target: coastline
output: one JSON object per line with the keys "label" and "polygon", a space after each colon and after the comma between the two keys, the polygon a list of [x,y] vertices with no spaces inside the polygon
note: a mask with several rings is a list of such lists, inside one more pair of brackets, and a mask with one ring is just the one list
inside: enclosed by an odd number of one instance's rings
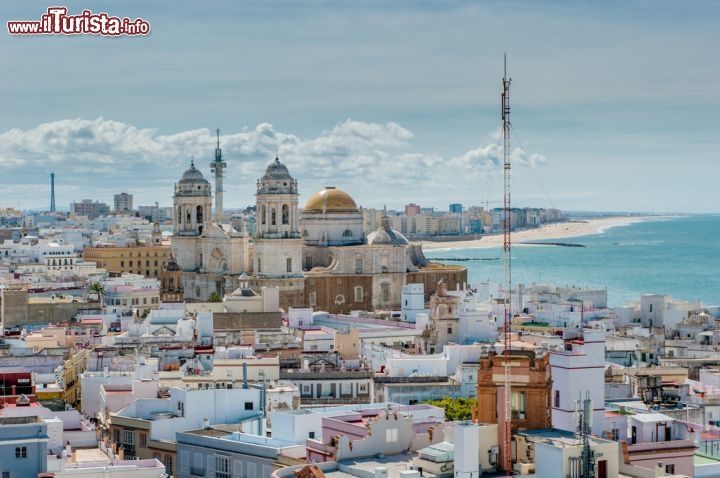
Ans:
{"label": "coastline", "polygon": [[[537,228],[520,230],[511,234],[512,247],[525,246],[522,242],[531,241],[547,241],[591,235],[601,233],[610,228],[628,225],[638,222],[656,220],[665,218],[668,216],[652,216],[639,215],[635,216],[617,216],[594,218],[547,224]],[[437,242],[433,241],[422,241],[422,246],[424,250],[444,249],[448,250],[461,249],[502,247],[504,239],[502,232],[497,234],[488,234],[477,240]]]}

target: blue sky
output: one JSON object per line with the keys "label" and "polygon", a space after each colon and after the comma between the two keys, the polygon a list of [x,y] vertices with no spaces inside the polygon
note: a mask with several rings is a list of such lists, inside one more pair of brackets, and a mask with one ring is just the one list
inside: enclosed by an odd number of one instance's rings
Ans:
{"label": "blue sky", "polygon": [[[55,36],[0,36],[0,207],[40,208],[49,206],[49,172],[56,172],[58,205],[89,198],[111,202],[113,194],[123,191],[134,194],[136,204],[171,204],[173,186],[193,157],[207,178],[214,147],[214,129],[220,128],[227,167],[225,206],[241,208],[254,202],[255,182],[277,153],[300,183],[301,201],[328,184],[347,190],[361,206],[399,208],[410,202],[445,210],[450,203],[497,206],[503,201],[498,130],[503,53],[508,52],[513,126],[512,204],[578,210],[673,212],[720,212],[720,190],[717,186],[720,113],[720,70],[716,50],[720,37],[716,25],[720,3],[697,1],[683,5],[676,1],[544,2],[529,1],[465,2],[248,2],[90,1],[63,3],[73,15],[85,10],[148,20],[153,30],[147,37]],[[11,1],[0,4],[2,23],[12,20],[38,20],[51,4],[32,1]]]}

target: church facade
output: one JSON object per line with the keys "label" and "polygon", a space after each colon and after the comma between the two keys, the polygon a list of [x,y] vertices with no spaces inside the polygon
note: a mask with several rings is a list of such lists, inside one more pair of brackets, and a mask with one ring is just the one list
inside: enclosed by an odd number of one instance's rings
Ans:
{"label": "church facade", "polygon": [[174,201],[174,233],[172,237],[172,251],[175,261],[182,272],[182,286],[186,301],[205,301],[214,293],[221,297],[239,287],[239,275],[251,269],[249,250],[249,238],[246,232],[238,231],[229,224],[220,224],[213,220],[211,213],[212,200],[210,183],[205,179],[200,171],[192,163],[175,186]]}
{"label": "church facade", "polygon": [[363,232],[363,213],[350,195],[336,187],[327,187],[317,192],[300,208],[297,182],[290,174],[286,166],[276,158],[257,182],[256,197],[257,214],[256,231],[254,237],[225,224],[218,224],[211,214],[211,185],[193,165],[185,172],[175,188],[174,203],[175,227],[172,243],[173,256],[182,274],[183,289],[187,301],[207,300],[213,292],[222,297],[239,286],[239,276],[245,273],[253,287],[278,287],[281,307],[309,307],[334,313],[348,313],[354,310],[393,310],[401,308],[401,287],[408,283],[424,283],[427,301],[441,280],[450,289],[467,282],[467,269],[462,266],[433,263],[425,258],[420,243],[412,243],[391,227],[387,216],[383,217],[379,228],[367,235]]}

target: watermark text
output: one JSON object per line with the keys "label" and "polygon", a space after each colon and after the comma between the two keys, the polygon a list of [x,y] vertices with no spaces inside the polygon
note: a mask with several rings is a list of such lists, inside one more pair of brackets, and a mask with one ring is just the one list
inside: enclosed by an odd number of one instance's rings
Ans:
{"label": "watermark text", "polygon": [[150,33],[150,23],[140,18],[133,20],[111,16],[106,13],[95,14],[88,10],[84,10],[78,15],[68,15],[67,7],[49,7],[46,13],[42,15],[40,21],[7,21],[8,32],[12,35],[68,35],[87,34],[113,36],[127,35],[131,36],[138,35],[146,35]]}

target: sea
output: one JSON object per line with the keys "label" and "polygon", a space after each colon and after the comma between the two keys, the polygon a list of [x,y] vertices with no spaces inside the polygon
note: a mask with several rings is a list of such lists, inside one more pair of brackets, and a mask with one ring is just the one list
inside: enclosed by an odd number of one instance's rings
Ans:
{"label": "sea", "polygon": [[[513,289],[519,284],[547,284],[607,289],[608,307],[621,306],[632,300],[639,300],[642,294],[657,294],[668,295],[677,300],[697,301],[705,305],[720,305],[720,215],[648,216],[641,221],[614,226],[590,235],[567,238],[535,241],[569,244],[583,247],[549,245],[511,245],[511,273]],[[501,246],[490,248],[438,249],[424,251],[428,259],[449,264],[461,264],[468,267],[468,281],[471,285],[486,282],[502,284],[504,279],[503,250]]]}

